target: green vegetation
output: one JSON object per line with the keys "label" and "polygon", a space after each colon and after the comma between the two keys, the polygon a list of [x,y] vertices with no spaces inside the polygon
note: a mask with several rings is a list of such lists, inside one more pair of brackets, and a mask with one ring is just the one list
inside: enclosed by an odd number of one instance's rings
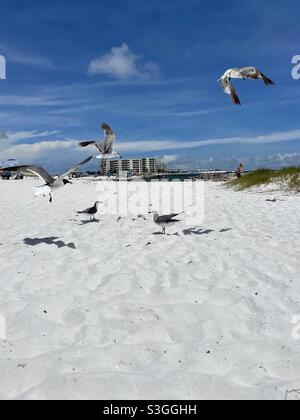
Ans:
{"label": "green vegetation", "polygon": [[261,169],[244,175],[242,178],[229,181],[229,185],[234,188],[241,190],[249,188],[254,187],[275,183],[279,184],[281,188],[285,190],[292,191],[300,192],[300,167],[292,167],[279,170],[275,170]]}

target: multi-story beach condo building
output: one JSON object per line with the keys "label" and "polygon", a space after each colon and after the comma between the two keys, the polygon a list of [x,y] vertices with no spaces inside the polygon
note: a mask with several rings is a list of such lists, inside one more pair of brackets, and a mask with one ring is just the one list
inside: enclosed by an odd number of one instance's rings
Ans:
{"label": "multi-story beach condo building", "polygon": [[109,173],[113,175],[118,175],[121,173],[131,173],[135,175],[153,174],[157,172],[157,158],[135,158],[133,159],[117,159],[107,160],[105,166],[102,171],[102,175],[106,175]]}

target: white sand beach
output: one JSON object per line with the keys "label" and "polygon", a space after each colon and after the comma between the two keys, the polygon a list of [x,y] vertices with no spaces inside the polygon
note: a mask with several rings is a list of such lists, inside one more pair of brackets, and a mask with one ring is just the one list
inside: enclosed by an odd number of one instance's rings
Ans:
{"label": "white sand beach", "polygon": [[[52,204],[42,197],[33,198],[32,187],[40,184],[38,180],[28,179],[22,181],[0,181],[1,206],[0,211],[0,315],[6,319],[6,340],[0,340],[0,399],[285,399],[286,391],[300,388],[300,342],[293,338],[293,317],[300,314],[300,196],[280,193],[237,192],[226,189],[222,184],[206,183],[205,221],[189,230],[182,222],[167,230],[170,235],[154,235],[159,229],[153,223],[151,215],[146,215],[147,220],[121,219],[98,215],[101,222],[82,224],[86,217],[77,217],[76,212],[94,204],[98,197],[94,182],[82,179],[56,193]],[[275,197],[277,202],[265,201]]]}

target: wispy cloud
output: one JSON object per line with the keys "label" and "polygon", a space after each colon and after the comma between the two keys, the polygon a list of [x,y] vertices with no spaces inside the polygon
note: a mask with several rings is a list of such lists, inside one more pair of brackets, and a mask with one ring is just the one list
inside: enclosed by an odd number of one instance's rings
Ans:
{"label": "wispy cloud", "polygon": [[51,60],[49,58],[35,55],[29,52],[21,51],[15,48],[3,45],[0,45],[0,51],[5,55],[8,62],[37,68],[41,70],[50,70],[55,68],[54,62]]}
{"label": "wispy cloud", "polygon": [[120,80],[130,80],[134,79],[143,80],[156,79],[159,77],[160,73],[158,66],[154,63],[150,62],[144,62],[139,56],[132,52],[128,45],[124,43],[119,47],[112,48],[111,51],[98,58],[93,59],[89,65],[88,72],[89,75],[105,75]]}
{"label": "wispy cloud", "polygon": [[118,149],[121,151],[128,151],[132,152],[135,151],[144,152],[184,149],[190,149],[202,147],[235,144],[246,144],[250,145],[257,144],[267,144],[290,141],[300,141],[300,130],[289,131],[249,137],[237,137],[225,138],[211,139],[196,141],[174,141],[170,140],[162,141],[150,141],[128,142],[120,144]]}

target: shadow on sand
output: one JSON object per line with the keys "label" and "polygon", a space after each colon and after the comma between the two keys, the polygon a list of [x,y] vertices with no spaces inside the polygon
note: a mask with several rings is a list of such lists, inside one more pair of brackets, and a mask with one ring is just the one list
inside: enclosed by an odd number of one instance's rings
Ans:
{"label": "shadow on sand", "polygon": [[[212,229],[203,229],[195,227],[193,228],[187,229],[182,231],[182,232],[185,236],[192,235],[208,235],[216,231]],[[178,232],[173,234],[167,234],[165,235],[161,232],[156,232],[152,234],[156,236],[180,236]],[[232,230],[232,228],[224,228],[219,231],[219,233],[224,233],[228,232]]]}
{"label": "shadow on sand", "polygon": [[225,229],[221,229],[220,232],[221,233],[225,233],[230,231],[234,229],[231,228],[223,228]]}
{"label": "shadow on sand", "polygon": [[167,233],[165,234],[161,232],[154,232],[153,235],[158,236],[180,236],[178,232],[177,232],[173,234],[167,234]]}
{"label": "shadow on sand", "polygon": [[80,226],[85,225],[92,223],[99,223],[102,221],[97,219],[93,220],[86,219],[84,220],[72,219],[68,220],[71,222],[75,222],[76,224]]}
{"label": "shadow on sand", "polygon": [[209,229],[205,230],[200,228],[191,228],[183,231],[183,233],[185,236],[190,235],[207,235],[216,231]]}
{"label": "shadow on sand", "polygon": [[54,245],[58,247],[59,248],[67,247],[74,250],[76,249],[75,243],[71,243],[67,244],[59,239],[58,237],[48,237],[46,238],[26,238],[22,241],[26,244],[24,245],[32,246],[36,246],[41,244]]}
{"label": "shadow on sand", "polygon": [[100,223],[100,220],[94,219],[96,220],[81,220],[81,223],[79,224],[80,226],[85,225],[92,223]]}

